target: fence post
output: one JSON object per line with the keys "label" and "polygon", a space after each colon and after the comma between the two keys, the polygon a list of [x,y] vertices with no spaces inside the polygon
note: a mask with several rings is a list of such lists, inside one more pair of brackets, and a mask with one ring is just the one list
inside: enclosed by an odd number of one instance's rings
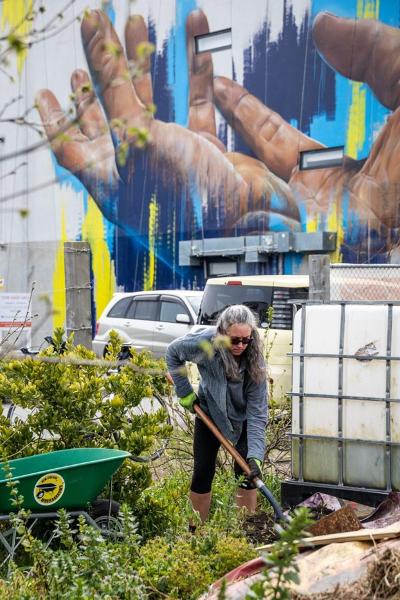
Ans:
{"label": "fence post", "polygon": [[92,314],[91,291],[90,268],[90,245],[86,242],[64,242],[65,275],[66,297],[66,331],[67,335],[74,333],[74,344],[81,344],[90,349],[92,348]]}
{"label": "fence post", "polygon": [[329,302],[330,298],[330,259],[329,255],[309,255],[309,300],[324,302]]}

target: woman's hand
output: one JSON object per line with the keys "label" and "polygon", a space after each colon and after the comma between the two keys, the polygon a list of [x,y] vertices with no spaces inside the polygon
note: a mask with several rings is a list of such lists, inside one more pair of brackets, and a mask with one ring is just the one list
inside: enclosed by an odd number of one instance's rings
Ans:
{"label": "woman's hand", "polygon": [[179,402],[181,406],[190,412],[194,414],[194,407],[193,409],[194,404],[198,402],[198,400],[197,395],[194,393],[196,392],[192,392],[185,397],[179,398]]}
{"label": "woman's hand", "polygon": [[261,469],[262,463],[259,459],[253,458],[249,458],[248,460],[248,464],[251,470],[247,478],[251,481],[256,478],[262,479],[262,473]]}

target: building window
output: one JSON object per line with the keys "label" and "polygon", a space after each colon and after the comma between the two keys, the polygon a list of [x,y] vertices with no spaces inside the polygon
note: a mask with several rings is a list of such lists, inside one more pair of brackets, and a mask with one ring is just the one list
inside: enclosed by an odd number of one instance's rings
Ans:
{"label": "building window", "polygon": [[230,28],[222,30],[208,33],[203,35],[195,36],[195,48],[196,54],[207,52],[214,52],[223,50],[228,49],[232,47],[232,33]]}
{"label": "building window", "polygon": [[300,170],[306,170],[320,168],[329,168],[343,165],[344,149],[343,145],[338,147],[324,148],[313,150],[300,152],[300,159],[299,166]]}

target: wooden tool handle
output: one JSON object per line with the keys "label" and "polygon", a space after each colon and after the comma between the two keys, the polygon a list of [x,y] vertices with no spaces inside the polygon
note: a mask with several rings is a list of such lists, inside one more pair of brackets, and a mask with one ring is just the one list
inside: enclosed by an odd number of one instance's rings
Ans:
{"label": "wooden tool handle", "polygon": [[[225,438],[212,421],[196,403],[192,406],[197,415],[204,423],[220,442],[241,468],[246,475],[249,476],[251,472],[250,467],[229,441]],[[285,522],[286,518],[280,506],[274,497],[272,493],[266,486],[260,478],[256,477],[252,479],[255,485],[271,505],[274,511],[276,520],[281,522]]]}
{"label": "wooden tool handle", "polygon": [[205,424],[220,442],[237,463],[246,475],[250,475],[251,469],[247,463],[239,453],[234,447],[223,435],[218,429],[212,421],[204,412],[196,402],[193,406],[194,410],[197,415]]}

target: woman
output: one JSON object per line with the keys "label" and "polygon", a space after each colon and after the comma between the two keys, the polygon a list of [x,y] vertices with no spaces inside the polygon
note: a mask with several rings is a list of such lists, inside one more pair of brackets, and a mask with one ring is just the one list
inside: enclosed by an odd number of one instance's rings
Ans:
{"label": "woman", "polygon": [[[175,340],[168,347],[166,357],[168,368],[174,382],[181,405],[192,412],[195,401],[209,415],[223,435],[228,438],[251,467],[251,477],[242,483],[237,495],[237,505],[253,513],[256,508],[256,490],[251,481],[252,477],[261,475],[261,467],[265,450],[265,431],[267,420],[267,400],[266,369],[262,345],[254,315],[245,305],[234,305],[225,309],[219,317],[216,327],[198,330]],[[194,434],[194,469],[191,486],[190,497],[194,510],[198,512],[203,523],[207,518],[211,501],[211,486],[215,473],[217,454],[220,444],[202,421],[196,416]],[[185,372],[185,361],[197,363],[201,379],[197,397]],[[237,477],[243,476],[243,472],[235,462],[234,470]]]}

